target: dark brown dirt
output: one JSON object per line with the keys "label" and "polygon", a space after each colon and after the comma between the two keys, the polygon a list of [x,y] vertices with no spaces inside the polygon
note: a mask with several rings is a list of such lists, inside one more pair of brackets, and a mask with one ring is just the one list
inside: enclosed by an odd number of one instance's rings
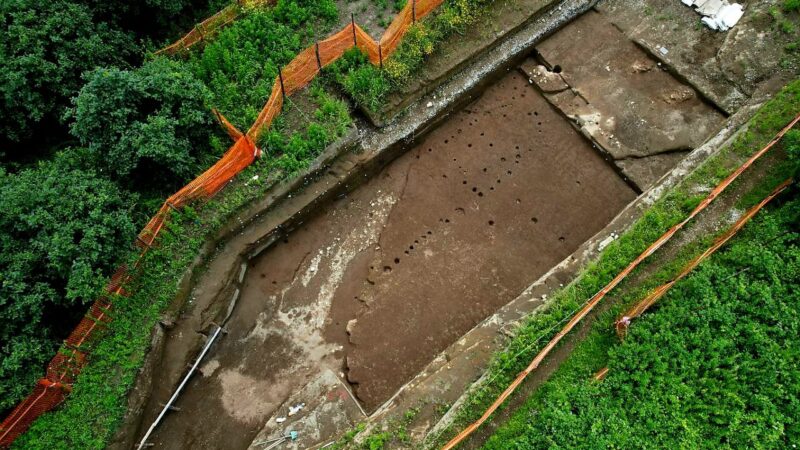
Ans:
{"label": "dark brown dirt", "polygon": [[[756,0],[738,3],[745,5],[743,18],[728,32],[716,32],[699,23],[700,16],[692,9],[677,1],[667,0],[605,0],[597,4],[596,8],[627,36],[653,53],[660,55],[659,47],[669,52],[659,57],[721,108],[729,113],[735,112],[753,96],[756,100],[767,98],[789,80],[794,79],[799,68],[797,64],[791,62],[792,56],[785,50],[788,43],[797,39],[797,32],[782,33],[770,12],[779,3],[772,0]],[[788,14],[785,19],[797,26],[800,16]]]}
{"label": "dark brown dirt", "polygon": [[286,414],[284,401],[328,367],[344,373],[368,412],[386,400],[442,350],[509,300],[608,223],[635,195],[593,149],[515,70],[487,90],[475,103],[457,113],[351,195],[337,200],[313,219],[251,262],[239,303],[227,325],[229,332],[212,349],[198,376],[193,379],[177,404],[186,412],[169,415],[151,441],[159,448],[246,448],[268,419]]}
{"label": "dark brown dirt", "polygon": [[[655,182],[693,149],[699,146],[723,124],[725,117],[688,85],[673,77],[663,65],[630,40],[601,13],[590,11],[573,21],[561,30],[536,46],[538,58],[554,71],[548,72],[529,59],[522,67],[556,107],[573,120],[611,157],[624,175],[643,191]],[[563,87],[557,91],[548,91],[554,80],[560,81]]]}
{"label": "dark brown dirt", "polygon": [[[466,110],[460,112],[422,141],[418,147],[385,174],[403,181],[397,201],[379,239],[379,248],[366,270],[369,277],[351,280],[362,285],[358,297],[364,304],[351,331],[347,354],[348,379],[356,385],[356,393],[369,410],[380,405],[438,353],[487,316],[519,294],[529,283],[568,255],[603,226],[635,196],[580,137],[529,87],[526,79],[516,73],[508,75]],[[335,296],[333,310],[352,299]],[[387,324],[391,324],[391,337],[387,339]]]}

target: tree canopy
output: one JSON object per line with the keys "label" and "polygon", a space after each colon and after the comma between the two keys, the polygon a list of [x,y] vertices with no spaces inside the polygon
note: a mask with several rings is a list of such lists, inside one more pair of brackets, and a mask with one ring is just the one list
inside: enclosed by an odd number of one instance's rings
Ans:
{"label": "tree canopy", "polygon": [[64,332],[58,328],[74,325],[69,306],[92,302],[114,268],[115,262],[133,240],[135,230],[130,210],[136,196],[123,193],[115,184],[95,171],[81,166],[87,155],[86,150],[73,150],[14,175],[0,171],[0,321],[3,325],[0,329],[0,410],[11,406],[18,396],[27,392],[58,344],[52,335]]}
{"label": "tree canopy", "polygon": [[[132,178],[147,183],[162,181],[186,180],[198,172],[202,155],[208,152],[210,130],[214,125],[208,102],[210,95],[207,88],[179,63],[163,58],[156,58],[139,69],[127,70],[112,68],[97,69],[87,76],[87,83],[80,91],[69,114],[74,120],[70,132],[93,153],[101,168],[116,179]],[[130,177],[136,172],[143,176]]]}
{"label": "tree canopy", "polygon": [[0,35],[0,93],[2,97],[0,104],[0,131],[7,140],[17,141],[28,138],[38,123],[46,119],[58,120],[61,108],[81,85],[80,75],[83,71],[101,65],[122,65],[135,51],[132,35],[117,28],[106,22],[97,22],[92,9],[85,4],[60,0],[9,0],[0,2],[0,14],[3,18],[5,30]]}

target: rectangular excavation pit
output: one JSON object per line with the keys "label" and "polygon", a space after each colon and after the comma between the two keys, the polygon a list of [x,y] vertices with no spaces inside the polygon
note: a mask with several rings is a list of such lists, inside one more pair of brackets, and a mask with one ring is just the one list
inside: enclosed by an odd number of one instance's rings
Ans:
{"label": "rectangular excavation pit", "polygon": [[344,373],[367,411],[374,410],[448,345],[522,291],[530,283],[596,233],[636,196],[579,134],[555,112],[519,73],[512,72],[488,89],[477,101],[455,114],[406,153],[345,199],[340,199],[278,245],[252,261],[241,299],[260,298],[275,312],[254,330],[251,316],[229,327],[263,334],[261,327],[268,327],[267,335],[290,337],[296,350],[318,363],[327,359]]}
{"label": "rectangular excavation pit", "polygon": [[[530,60],[488,87],[480,98],[453,114],[405,153],[351,193],[320,208],[320,212],[249,262],[239,300],[227,326],[231,333],[222,340],[180,401],[191,416],[172,416],[153,440],[165,448],[246,448],[254,438],[282,430],[288,407],[326,391],[325,399],[305,400],[312,422],[307,428],[323,438],[335,435],[363,418],[362,407],[368,412],[375,410],[449,345],[509,301],[601,229],[637,194],[615,171],[625,174],[618,161],[606,162],[592,143],[598,140],[575,125],[541,85],[532,81]],[[559,39],[562,30],[540,46]],[[361,402],[354,403],[352,390]]]}
{"label": "rectangular excavation pit", "polygon": [[367,413],[377,408],[450,344],[514,297],[603,227],[637,195],[570,124],[539,93],[520,71],[510,71],[467,107],[456,112],[413,147],[349,195],[322,208],[321,212],[250,262],[235,311],[226,325],[228,331],[181,399],[182,408],[193,411],[191,417],[172,416],[153,440],[169,448],[183,448],[189,443],[206,448],[246,448],[266,422],[281,416],[285,400],[329,369],[347,382]]}

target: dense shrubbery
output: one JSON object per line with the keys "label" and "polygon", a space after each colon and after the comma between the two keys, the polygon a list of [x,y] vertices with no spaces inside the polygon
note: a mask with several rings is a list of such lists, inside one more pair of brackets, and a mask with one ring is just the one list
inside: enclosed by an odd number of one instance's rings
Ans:
{"label": "dense shrubbery", "polygon": [[[4,100],[0,103],[0,132],[6,140],[17,141],[28,138],[38,123],[44,120],[57,120],[61,110],[81,85],[81,72],[99,65],[123,64],[136,52],[133,36],[104,21],[97,21],[92,7],[84,3],[56,0],[11,0],[0,2],[0,15],[4,16],[5,28],[0,35],[0,91]],[[12,158],[18,155],[7,155]]]}
{"label": "dense shrubbery", "polygon": [[58,345],[57,337],[70,329],[83,312],[81,308],[75,309],[73,305],[84,305],[93,300],[121,254],[125,254],[135,234],[130,209],[136,198],[124,193],[95,170],[85,168],[82,163],[87,152],[73,151],[13,175],[0,172],[0,321],[3,325],[0,329],[0,410],[10,407],[29,390]]}
{"label": "dense shrubbery", "polygon": [[274,126],[263,135],[260,143],[268,152],[263,162],[281,170],[286,177],[306,168],[326,147],[343,134],[352,122],[346,105],[341,101],[334,99],[330,94],[326,93],[319,83],[315,82],[311,85],[310,92],[319,107],[314,113],[313,122],[309,123],[305,129],[287,135],[283,123],[283,118],[279,116]]}
{"label": "dense shrubbery", "polygon": [[333,98],[320,87],[312,84],[311,95],[319,106],[303,130],[290,133],[282,118],[266,135],[269,155],[258,160],[244,171],[241,176],[197,211],[188,206],[171,216],[166,229],[159,235],[158,246],[147,253],[140,267],[147,277],[139,277],[131,288],[132,296],[116,302],[114,318],[105,337],[92,352],[92,362],[83,370],[68,400],[61,408],[44,416],[14,444],[17,449],[104,449],[127,409],[126,394],[132,386],[149,344],[149,334],[164,308],[176,296],[178,282],[196,256],[205,239],[216,233],[220,226],[253,201],[262,198],[269,187],[307,166],[326,146],[342,136],[352,122],[344,103]]}
{"label": "dense shrubbery", "polygon": [[74,119],[70,130],[92,153],[100,168],[121,182],[139,187],[167,182],[171,185],[187,180],[210,163],[201,157],[210,154],[209,141],[210,130],[214,125],[210,111],[210,93],[203,83],[198,80],[182,64],[163,58],[156,58],[137,70],[98,69],[87,76],[87,84],[81,89],[68,116]]}
{"label": "dense shrubbery", "polygon": [[325,68],[324,73],[344,88],[357,104],[373,110],[379,109],[382,105],[381,101],[390,89],[389,81],[369,63],[368,57],[358,49],[354,48],[344,53],[343,57]]}
{"label": "dense shrubbery", "polygon": [[187,65],[209,88],[212,93],[212,103],[234,124],[245,131],[254,121],[270,94],[278,69],[293,59],[299,51],[312,43],[315,36],[321,36],[339,16],[333,0],[280,0],[274,8],[254,10],[231,26],[224,29],[207,45],[191,55]]}
{"label": "dense shrubbery", "polygon": [[796,180],[800,180],[800,130],[791,130],[784,136],[783,144],[787,151],[790,160],[797,162],[794,177]]}
{"label": "dense shrubbery", "polygon": [[92,351],[92,360],[82,371],[67,401],[58,409],[41,417],[28,431],[15,441],[13,448],[50,450],[95,449],[105,448],[124,414],[127,403],[126,395],[138,372],[150,341],[150,332],[163,309],[174,297],[177,282],[191,262],[202,243],[202,236],[197,229],[186,230],[198,220],[194,210],[188,207],[172,215],[159,237],[159,246],[148,252],[142,262],[142,267],[146,268],[148,276],[136,278],[131,297],[115,300],[114,319],[109,326],[110,330]]}
{"label": "dense shrubbery", "polygon": [[385,60],[383,70],[370,64],[365,57],[360,59],[350,56],[349,61],[334,69],[334,77],[347,93],[353,97],[358,104],[372,110],[378,110],[385,102],[386,95],[393,90],[397,90],[410,82],[413,76],[417,73],[427,57],[434,53],[441,42],[454,34],[463,34],[469,25],[473,24],[479,16],[480,10],[493,0],[447,0],[429,16],[413,25],[408,29],[395,53]]}
{"label": "dense shrubbery", "polygon": [[0,3],[3,31],[0,36],[0,140],[7,154],[0,156],[11,162],[30,157],[31,152],[45,154],[44,144],[59,147],[66,134],[62,118],[65,109],[82,84],[81,73],[103,66],[126,66],[140,62],[146,42],[165,38],[176,22],[195,19],[194,14],[205,14],[207,4],[219,3],[219,0],[181,1],[151,0],[136,2],[118,2],[63,0],[7,0]]}
{"label": "dense shrubbery", "polygon": [[587,378],[559,377],[544,386],[536,401],[524,408],[488,444],[486,448],[789,448],[800,439],[800,347],[796,346],[800,325],[800,235],[796,226],[800,221],[800,201],[795,191],[795,199],[774,210],[762,212],[734,241],[672,289],[656,308],[636,321],[623,344],[611,348],[608,357],[609,376],[601,383],[591,383]]}
{"label": "dense shrubbery", "polygon": [[[101,2],[70,3],[66,0],[12,0],[1,5],[7,31],[0,36],[0,88],[5,100],[0,111],[2,140],[23,140],[49,120],[59,128],[48,143],[64,150],[46,162],[31,164],[28,147],[42,155],[49,154],[41,141],[26,147],[26,155],[5,154],[11,161],[2,173],[2,229],[0,233],[0,318],[7,324],[0,335],[0,412],[22,399],[63,338],[69,332],[132,243],[135,229],[142,226],[167,195],[212,164],[231,143],[214,122],[210,107],[218,107],[245,131],[268,97],[278,66],[286,63],[339,15],[332,0],[280,0],[274,8],[254,10],[186,60],[155,58],[134,69],[127,66],[142,56],[141,41],[165,33],[152,31],[170,20],[173,14],[198,5],[187,1],[169,2],[153,0],[115,5]],[[259,162],[260,168],[291,173],[305,166],[351,122],[345,106],[319,91],[314,97],[321,107],[309,129],[284,139],[280,133],[270,133],[269,157]],[[67,147],[77,143],[61,133],[67,128],[82,147]],[[152,15],[145,25],[130,20]]]}

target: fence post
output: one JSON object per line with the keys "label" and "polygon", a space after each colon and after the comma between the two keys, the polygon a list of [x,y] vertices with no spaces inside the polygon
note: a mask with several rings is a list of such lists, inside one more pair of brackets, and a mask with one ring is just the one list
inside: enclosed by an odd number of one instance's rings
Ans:
{"label": "fence post", "polygon": [[380,69],[383,69],[382,54],[382,46],[380,42],[378,42],[379,59]]}
{"label": "fence post", "polygon": [[357,41],[355,25],[354,19],[354,15],[355,14],[351,13],[351,23],[353,35],[354,45],[355,46],[357,47]]}
{"label": "fence post", "polygon": [[318,67],[320,71],[322,70],[322,66],[321,61],[319,50],[319,43],[317,42],[315,42],[315,50],[316,58],[318,65]]}
{"label": "fence post", "polygon": [[283,69],[279,68],[279,79],[281,88],[281,92],[283,97],[284,102],[286,98],[284,83],[284,82],[282,74],[282,70]]}
{"label": "fence post", "polygon": [[416,23],[416,0],[412,0],[412,23]]}

